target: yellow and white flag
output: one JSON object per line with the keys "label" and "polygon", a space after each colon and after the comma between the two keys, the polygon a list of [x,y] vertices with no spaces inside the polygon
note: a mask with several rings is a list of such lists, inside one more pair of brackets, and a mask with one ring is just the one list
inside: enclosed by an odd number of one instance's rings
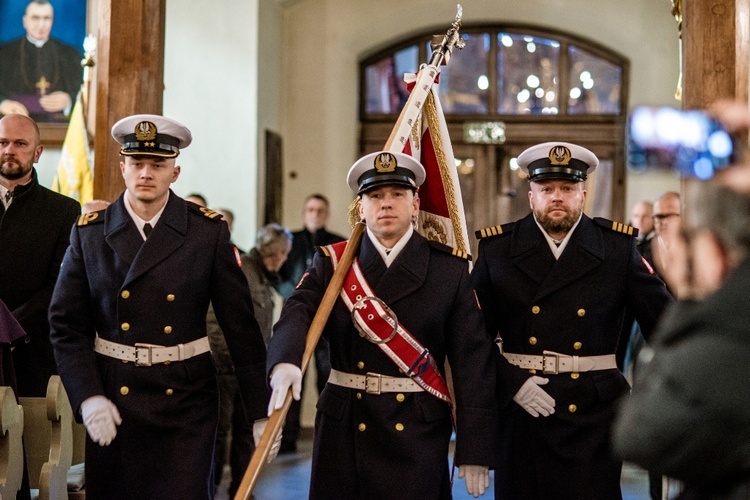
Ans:
{"label": "yellow and white flag", "polygon": [[93,162],[92,152],[89,146],[88,136],[80,91],[71,113],[70,120],[64,141],[56,175],[53,181],[52,189],[60,193],[77,200],[82,204],[93,200],[93,177],[91,169]]}

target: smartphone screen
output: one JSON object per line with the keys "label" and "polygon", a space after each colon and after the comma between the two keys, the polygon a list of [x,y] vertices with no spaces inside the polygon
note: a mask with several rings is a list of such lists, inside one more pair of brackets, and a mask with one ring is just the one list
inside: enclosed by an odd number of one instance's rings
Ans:
{"label": "smartphone screen", "polygon": [[723,129],[720,123],[703,111],[691,110],[685,111],[667,107],[635,107],[630,116],[628,130],[628,167],[636,171],[648,169],[673,169],[681,175],[701,179],[709,179],[719,170],[733,163],[736,146],[733,136]]}

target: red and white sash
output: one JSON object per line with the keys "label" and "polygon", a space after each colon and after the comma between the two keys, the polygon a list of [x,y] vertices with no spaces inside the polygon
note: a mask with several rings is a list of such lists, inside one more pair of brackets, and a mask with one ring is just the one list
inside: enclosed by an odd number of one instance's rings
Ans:
{"label": "red and white sash", "polygon": [[[452,401],[447,384],[441,374],[431,353],[410,334],[403,325],[394,320],[396,316],[383,301],[377,298],[363,274],[357,257],[355,258],[342,286],[340,296],[350,311],[361,336],[377,345],[396,365],[401,371],[413,380],[428,393],[452,406]],[[335,270],[344,251],[346,245],[346,241],[325,246]]]}

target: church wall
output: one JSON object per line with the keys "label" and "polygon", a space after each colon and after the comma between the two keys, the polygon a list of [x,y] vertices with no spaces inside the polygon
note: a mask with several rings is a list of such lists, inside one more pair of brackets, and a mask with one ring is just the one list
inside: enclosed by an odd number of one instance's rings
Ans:
{"label": "church wall", "polygon": [[184,123],[193,133],[193,144],[182,152],[178,162],[182,167],[181,177],[173,186],[176,193],[183,196],[195,191],[204,194],[211,208],[230,208],[235,214],[233,238],[240,247],[249,250],[254,239],[258,197],[257,161],[258,155],[258,64],[258,0],[168,0],[167,4],[164,83],[164,114]]}

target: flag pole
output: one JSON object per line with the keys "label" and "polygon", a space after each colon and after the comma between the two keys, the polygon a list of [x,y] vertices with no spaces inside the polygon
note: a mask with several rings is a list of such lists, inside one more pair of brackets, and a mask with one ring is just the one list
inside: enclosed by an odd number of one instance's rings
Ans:
{"label": "flag pole", "polygon": [[[459,3],[456,18],[439,45],[435,48],[429,63],[420,69],[416,85],[404,106],[383,150],[400,152],[408,139],[436,76],[440,65],[447,62],[454,47],[461,49],[465,43],[460,37],[459,30],[461,24],[462,8]],[[357,252],[361,238],[366,225],[361,221],[355,224],[342,257],[327,288],[307,333],[305,348],[302,359],[301,370],[304,374],[333,307],[337,299],[346,276]],[[284,400],[283,406],[271,414],[265,430],[251,459],[233,500],[249,500],[278,433],[281,432],[284,420],[292,401],[292,392],[290,388]]]}

